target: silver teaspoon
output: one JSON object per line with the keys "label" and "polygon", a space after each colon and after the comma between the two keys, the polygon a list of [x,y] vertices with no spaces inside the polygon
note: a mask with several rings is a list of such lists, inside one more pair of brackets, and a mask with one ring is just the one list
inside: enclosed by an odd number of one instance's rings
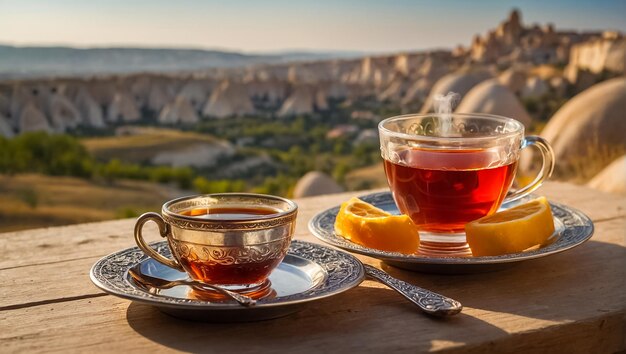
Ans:
{"label": "silver teaspoon", "polygon": [[141,272],[140,265],[138,264],[128,270],[129,273],[136,282],[148,287],[160,289],[168,289],[173,287],[182,285],[189,286],[203,290],[214,290],[234,300],[240,304],[247,307],[253,307],[257,301],[249,297],[223,288],[215,285],[206,284],[198,281],[190,280],[178,280],[172,281],[147,275]]}
{"label": "silver teaspoon", "polygon": [[425,289],[416,286],[396,278],[381,270],[364,263],[365,270],[368,277],[376,280],[395,290],[417,306],[427,314],[440,317],[451,316],[461,312],[463,307],[461,303],[455,300]]}

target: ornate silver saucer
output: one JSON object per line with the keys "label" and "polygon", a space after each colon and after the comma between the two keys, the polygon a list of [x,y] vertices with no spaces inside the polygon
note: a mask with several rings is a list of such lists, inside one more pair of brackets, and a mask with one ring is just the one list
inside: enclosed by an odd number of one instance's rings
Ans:
{"label": "ornate silver saucer", "polygon": [[[244,307],[233,301],[222,299],[205,300],[188,286],[179,286],[165,290],[149,289],[135,282],[128,273],[129,269],[140,263],[141,273],[168,280],[176,280],[187,279],[187,274],[165,266],[149,258],[137,247],[129,248],[104,257],[93,265],[90,276],[95,285],[110,294],[157,307],[164,312],[177,317],[214,322],[237,322],[269,319],[284,316],[297,311],[305,303],[334,295],[352,288],[360,284],[365,276],[364,268],[360,261],[351,255],[324,246],[293,240],[284,261],[270,274],[271,287],[266,296],[259,299],[254,307]],[[166,241],[153,244],[159,253],[170,256]]]}
{"label": "ornate silver saucer", "polygon": [[[566,206],[550,202],[555,224],[555,232],[550,238],[550,243],[542,248],[527,252],[497,256],[479,257],[436,257],[420,255],[407,255],[368,248],[357,244],[335,234],[334,225],[339,206],[328,209],[314,216],[309,223],[309,229],[316,237],[325,242],[348,251],[365,255],[379,259],[390,265],[405,269],[433,273],[444,273],[457,274],[490,271],[505,268],[519,262],[538,258],[561,252],[577,246],[585,242],[592,236],[594,228],[591,219],[581,212]],[[390,192],[380,192],[358,197],[364,201],[393,214],[400,214]],[[501,209],[507,209],[534,197],[530,196],[525,199],[502,205]]]}

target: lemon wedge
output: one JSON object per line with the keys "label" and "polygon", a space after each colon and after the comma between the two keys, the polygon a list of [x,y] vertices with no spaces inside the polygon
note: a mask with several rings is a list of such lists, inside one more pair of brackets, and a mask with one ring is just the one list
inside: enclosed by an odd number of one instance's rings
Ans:
{"label": "lemon wedge", "polygon": [[526,203],[515,207],[468,223],[465,228],[467,241],[474,256],[492,256],[519,252],[536,249],[546,242],[549,237],[553,234],[555,229],[550,205],[544,196]]}
{"label": "lemon wedge", "polygon": [[393,252],[398,252],[406,254],[412,254],[418,252],[419,242],[419,233],[417,228],[408,216],[404,215],[392,215],[368,203],[364,202],[357,198],[353,198],[342,204],[334,225],[335,229],[335,233],[355,243],[371,248]]}

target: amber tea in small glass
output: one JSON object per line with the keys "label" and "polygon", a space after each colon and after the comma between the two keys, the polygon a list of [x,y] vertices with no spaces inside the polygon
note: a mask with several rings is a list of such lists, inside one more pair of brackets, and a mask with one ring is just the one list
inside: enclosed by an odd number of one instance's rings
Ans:
{"label": "amber tea in small glass", "polygon": [[[295,226],[297,207],[292,201],[278,197],[256,194],[234,193],[225,193],[181,198],[165,203],[162,209],[162,215],[147,212],[138,219],[135,229],[135,239],[140,248],[154,259],[166,265],[188,273],[191,278],[208,284],[224,286],[231,290],[242,290],[248,291],[266,284],[269,275],[283,259],[288,249]],[[174,259],[169,259],[157,253],[144,242],[141,232],[143,225],[148,221],[154,221],[160,227],[162,237],[166,237]]]}
{"label": "amber tea in small glass", "polygon": [[[180,263],[193,279],[208,283],[225,285],[242,284],[257,284],[266,279],[274,268],[281,262],[284,255],[280,252],[275,252],[273,256],[256,262],[219,262],[214,259],[206,259],[190,249],[186,250],[181,247],[178,255]],[[260,216],[266,216],[278,213],[277,210],[264,207],[203,207],[182,212],[181,215],[194,217],[203,220],[253,220]]]}
{"label": "amber tea in small glass", "polygon": [[[423,115],[404,115],[383,120],[379,125],[381,149],[387,181],[399,210],[410,217],[420,229],[422,248],[444,252],[447,247],[452,253],[467,248],[463,231],[468,222],[496,212],[505,199],[509,201],[518,199],[536,190],[550,174],[554,166],[554,158],[551,148],[544,139],[534,136],[524,137],[524,126],[514,119],[484,114],[427,114]],[[521,149],[533,145],[541,150],[544,163],[536,179],[527,186],[507,195],[513,182]]]}

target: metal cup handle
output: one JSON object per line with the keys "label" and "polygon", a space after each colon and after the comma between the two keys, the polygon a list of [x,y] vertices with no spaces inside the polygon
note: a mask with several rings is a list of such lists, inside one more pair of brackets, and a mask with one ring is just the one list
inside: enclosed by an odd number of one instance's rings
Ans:
{"label": "metal cup handle", "polygon": [[169,236],[171,231],[169,226],[162,217],[157,213],[149,212],[143,214],[137,219],[134,230],[134,238],[139,248],[147,255],[157,261],[169,267],[182,271],[185,271],[177,260],[168,258],[155,251],[154,249],[147,244],[143,237],[142,232],[143,227],[146,222],[151,221],[155,222],[159,229],[160,235],[165,238]]}
{"label": "metal cup handle", "polygon": [[531,146],[535,146],[540,150],[542,157],[542,165],[538,174],[533,181],[524,187],[516,191],[511,193],[505,198],[504,202],[511,202],[523,198],[540,187],[544,180],[550,177],[555,167],[555,159],[553,150],[546,140],[538,136],[528,136],[524,138],[521,149]]}

